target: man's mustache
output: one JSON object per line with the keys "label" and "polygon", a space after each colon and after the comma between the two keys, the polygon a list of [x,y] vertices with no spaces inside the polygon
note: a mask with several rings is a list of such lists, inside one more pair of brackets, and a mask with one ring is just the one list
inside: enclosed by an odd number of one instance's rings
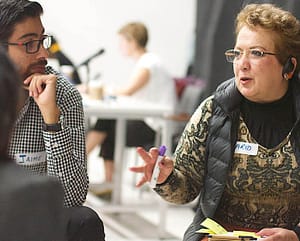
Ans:
{"label": "man's mustache", "polygon": [[46,66],[48,63],[46,59],[45,60],[41,60],[37,62],[30,65],[29,68],[36,66],[40,66],[41,65]]}
{"label": "man's mustache", "polygon": [[45,67],[48,63],[46,59],[42,59],[44,60],[40,60],[34,63],[33,63],[27,67],[27,71],[22,75],[23,77],[23,79],[25,79],[31,75],[34,74],[31,70],[32,68],[33,70],[36,66],[38,67],[42,66]]}

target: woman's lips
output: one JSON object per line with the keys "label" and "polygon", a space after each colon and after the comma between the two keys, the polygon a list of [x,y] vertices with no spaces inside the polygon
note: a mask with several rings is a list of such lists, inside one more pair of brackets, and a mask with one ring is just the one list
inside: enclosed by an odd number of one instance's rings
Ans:
{"label": "woman's lips", "polygon": [[249,83],[252,79],[248,77],[242,77],[241,79],[240,77],[240,81],[242,84],[246,84]]}

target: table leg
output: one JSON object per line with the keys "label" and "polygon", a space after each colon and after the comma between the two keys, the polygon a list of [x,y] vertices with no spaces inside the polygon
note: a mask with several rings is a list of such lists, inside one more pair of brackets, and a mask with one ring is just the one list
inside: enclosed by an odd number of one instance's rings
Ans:
{"label": "table leg", "polygon": [[[159,216],[160,214],[158,229],[158,234],[160,238],[164,238],[166,234],[166,221],[168,205],[165,200],[160,200],[159,203]],[[172,153],[172,143],[171,132],[169,126],[168,120],[165,120],[163,124],[164,125],[161,131],[162,131],[161,136],[161,144],[165,145],[167,148],[166,156],[167,155],[171,157]]]}
{"label": "table leg", "polygon": [[112,203],[116,205],[121,204],[121,196],[122,186],[121,188],[122,182],[123,162],[123,153],[125,145],[126,129],[126,120],[122,118],[118,118],[117,120],[116,118],[116,130],[115,144],[114,165],[113,186],[114,186],[112,196]]}

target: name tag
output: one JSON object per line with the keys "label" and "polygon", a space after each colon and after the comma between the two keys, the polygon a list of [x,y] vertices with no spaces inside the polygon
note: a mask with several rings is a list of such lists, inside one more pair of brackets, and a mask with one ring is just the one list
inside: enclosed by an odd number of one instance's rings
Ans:
{"label": "name tag", "polygon": [[15,154],[14,157],[15,159],[18,164],[27,165],[34,165],[45,162],[46,160],[46,152],[44,151],[42,152],[29,153],[25,153]]}
{"label": "name tag", "polygon": [[258,144],[243,142],[239,142],[239,140],[236,144],[235,149],[235,153],[241,154],[252,155],[257,155],[258,151]]}

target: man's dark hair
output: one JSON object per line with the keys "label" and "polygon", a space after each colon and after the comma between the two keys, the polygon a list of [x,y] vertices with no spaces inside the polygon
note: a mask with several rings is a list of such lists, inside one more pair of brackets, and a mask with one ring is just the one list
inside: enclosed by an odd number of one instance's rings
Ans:
{"label": "man's dark hair", "polygon": [[43,12],[43,9],[41,5],[37,2],[25,0],[0,0],[0,41],[3,42],[7,42],[7,41],[12,34],[14,30],[15,25],[21,22],[25,19],[29,17],[36,17],[40,16]]}
{"label": "man's dark hair", "polygon": [[17,106],[19,105],[21,90],[21,81],[14,65],[7,55],[3,48],[0,46],[0,117],[1,115],[0,122],[0,162],[4,160],[8,160],[8,156],[7,152],[8,148],[8,144],[10,140],[10,135],[14,124],[16,119],[17,111]]}

